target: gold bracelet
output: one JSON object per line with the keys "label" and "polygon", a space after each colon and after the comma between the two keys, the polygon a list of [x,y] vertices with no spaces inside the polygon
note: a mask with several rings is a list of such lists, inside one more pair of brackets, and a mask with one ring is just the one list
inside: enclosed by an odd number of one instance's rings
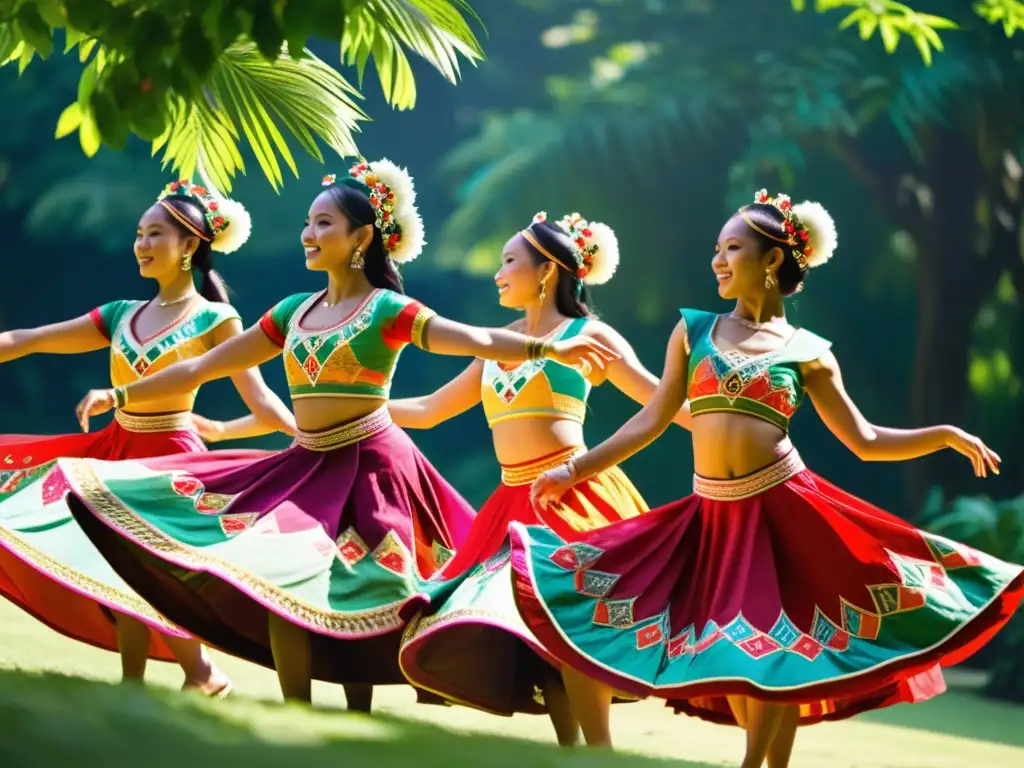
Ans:
{"label": "gold bracelet", "polygon": [[528,360],[532,361],[542,357],[540,350],[543,342],[535,338],[528,338],[525,344],[526,356]]}

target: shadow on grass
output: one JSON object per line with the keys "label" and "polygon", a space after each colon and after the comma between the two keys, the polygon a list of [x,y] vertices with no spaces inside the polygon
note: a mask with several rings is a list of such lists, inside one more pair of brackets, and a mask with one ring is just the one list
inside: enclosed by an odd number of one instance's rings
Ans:
{"label": "shadow on grass", "polygon": [[59,675],[0,670],[0,766],[75,766],[79,768],[106,768],[121,763],[158,768],[192,768],[248,766],[252,768],[374,765],[452,768],[459,766],[514,767],[652,768],[671,765],[681,768],[711,768],[708,763],[688,763],[630,755],[561,750],[556,747],[505,738],[452,733],[437,727],[381,715],[369,716],[236,699],[212,702],[195,695],[100,683]]}
{"label": "shadow on grass", "polygon": [[1024,747],[1024,707],[983,697],[976,691],[957,690],[951,686],[949,692],[929,701],[913,705],[900,705],[860,715],[858,719],[868,722],[1002,744],[1017,747]]}

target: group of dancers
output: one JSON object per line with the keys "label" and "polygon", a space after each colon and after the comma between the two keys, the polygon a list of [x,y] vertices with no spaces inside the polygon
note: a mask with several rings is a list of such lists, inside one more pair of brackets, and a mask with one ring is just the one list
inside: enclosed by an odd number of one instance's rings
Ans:
{"label": "group of dancers", "polygon": [[[245,208],[186,180],[171,183],[139,221],[134,250],[140,273],[158,283],[150,301],[113,301],[66,323],[0,333],[0,363],[35,353],[72,354],[109,347],[111,387],[88,392],[76,411],[84,434],[54,437],[0,435],[0,593],[65,636],[120,653],[125,681],[142,680],[148,658],[180,663],[187,687],[215,697],[230,693],[230,679],[212,663],[204,645],[276,670],[284,698],[310,701],[312,679],[343,684],[350,709],[370,711],[374,685],[411,683],[423,703],[459,703],[497,714],[547,713],[561,745],[611,746],[610,704],[658,696],[677,712],[745,729],[744,768],[788,766],[798,727],[944,692],[942,669],[972,655],[1009,620],[1024,595],[1024,568],[924,531],[837,488],[806,468],[788,437],[789,421],[807,394],[831,432],[864,461],[905,461],[949,447],[967,456],[979,477],[998,470],[1000,458],[979,439],[949,425],[902,431],[870,424],[847,394],[829,341],[787,323],[783,304],[836,249],[835,223],[821,206],[761,191],[722,227],[711,264],[721,297],[736,303],[727,315],[685,308],[668,344],[661,380],[643,366],[626,340],[589,310],[588,288],[611,279],[620,258],[614,231],[573,213],[554,223],[542,213],[507,241],[495,279],[501,305],[524,313],[506,329],[480,328],[449,320],[405,294],[398,268],[423,250],[423,228],[408,172],[384,159],[324,179],[300,234],[308,270],[327,273],[327,287],[285,297],[246,330],[228,301],[212,255],[240,249],[252,229]],[[440,475],[404,430],[430,428],[480,404],[491,429],[502,482],[478,512]],[[618,465],[675,423],[692,432],[695,470],[692,495],[652,511]],[[406,345],[473,360],[452,382],[420,398],[388,399],[399,356]],[[595,448],[585,448],[583,428],[591,388],[606,381],[644,407],[620,429]],[[191,413],[197,390],[205,382],[230,376],[252,415],[222,424]],[[205,443],[275,432],[295,435],[292,446],[282,451],[208,450]],[[264,385],[257,366],[282,356],[293,410]],[[88,432],[89,419],[113,409],[115,418],[101,431]]]}

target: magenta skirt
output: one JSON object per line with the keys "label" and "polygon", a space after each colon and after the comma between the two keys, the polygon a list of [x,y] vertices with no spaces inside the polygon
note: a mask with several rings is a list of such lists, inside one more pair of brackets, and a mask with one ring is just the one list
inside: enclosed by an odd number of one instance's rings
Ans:
{"label": "magenta skirt", "polygon": [[296,446],[257,460],[212,454],[114,463],[85,460],[60,461],[71,488],[67,503],[91,540],[122,578],[169,619],[214,646],[263,666],[273,666],[267,620],[272,613],[312,633],[313,678],[338,683],[388,684],[405,682],[396,660],[403,621],[397,610],[466,537],[475,514],[471,506],[446,482],[401,429],[393,425],[385,408],[364,418],[324,432],[299,434]]}

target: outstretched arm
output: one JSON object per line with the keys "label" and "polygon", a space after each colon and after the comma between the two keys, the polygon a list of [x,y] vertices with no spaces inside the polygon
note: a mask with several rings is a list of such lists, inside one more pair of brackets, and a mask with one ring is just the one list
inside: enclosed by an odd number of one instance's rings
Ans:
{"label": "outstretched arm", "polygon": [[[123,407],[134,401],[144,401],[192,391],[208,381],[229,377],[255,367],[277,356],[281,350],[257,325],[215,347],[201,356],[178,362],[158,373],[135,382],[122,389],[123,402],[118,407]],[[88,431],[88,417],[106,412],[118,405],[114,390],[91,390],[81,402],[76,410],[82,429]]]}
{"label": "outstretched arm", "polygon": [[578,482],[621,463],[659,437],[673,421],[684,403],[688,349],[685,321],[680,319],[669,341],[663,375],[653,396],[644,408],[608,439],[562,467],[546,472],[535,480],[531,489],[531,502],[542,507],[553,501],[557,501],[568,489]]}
{"label": "outstretched arm", "polygon": [[411,429],[430,429],[468,410],[480,402],[480,386],[483,364],[480,360],[475,360],[455,378],[429,395],[419,397],[398,399],[389,401],[388,408],[395,423],[404,428]]}
{"label": "outstretched arm", "polygon": [[30,329],[14,330],[0,333],[0,363],[12,361],[31,354],[75,354],[93,351],[109,346],[109,341],[94,321],[91,315],[84,315],[74,319]]}
{"label": "outstretched arm", "polygon": [[[634,350],[627,340],[611,327],[603,323],[594,323],[593,337],[604,344],[620,356],[609,364],[605,373],[605,379],[627,396],[642,406],[648,405],[657,390],[659,380],[641,363]],[[688,401],[684,403],[673,419],[673,423],[688,430],[692,428],[691,415]]]}
{"label": "outstretched arm", "polygon": [[818,413],[829,430],[859,458],[865,461],[904,461],[931,454],[946,448],[953,448],[970,459],[978,476],[986,476],[989,469],[998,475],[1000,458],[979,439],[955,427],[947,425],[915,429],[899,429],[877,426],[867,420],[845,390],[838,361],[830,351],[819,359],[803,366],[805,387]]}
{"label": "outstretched arm", "polygon": [[462,324],[439,316],[433,316],[427,322],[421,336],[421,345],[424,350],[439,354],[473,357],[510,363],[517,363],[531,358],[531,348],[535,349],[534,357],[546,357],[571,366],[585,362],[597,369],[603,370],[608,362],[616,358],[615,354],[602,344],[587,336],[579,336],[555,342],[542,342],[538,339],[508,329],[496,328],[484,328]]}

